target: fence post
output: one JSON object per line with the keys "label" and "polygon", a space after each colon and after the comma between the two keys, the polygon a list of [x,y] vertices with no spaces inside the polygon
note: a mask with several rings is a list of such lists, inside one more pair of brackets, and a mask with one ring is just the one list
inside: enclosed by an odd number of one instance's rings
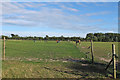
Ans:
{"label": "fence post", "polygon": [[112,44],[112,51],[113,57],[112,55],[113,61],[113,78],[116,79],[116,64],[115,51],[115,46],[116,45]]}
{"label": "fence post", "polygon": [[92,63],[94,63],[94,56],[93,45],[93,41],[91,39],[91,51],[92,59]]}
{"label": "fence post", "polygon": [[[120,73],[120,44],[118,42],[118,51],[119,49],[118,54],[118,70]],[[120,77],[120,75],[117,76]]]}
{"label": "fence post", "polygon": [[[120,73],[120,43],[118,41],[118,70]],[[120,75],[117,76],[120,77]]]}
{"label": "fence post", "polygon": [[5,36],[4,38],[4,61],[5,59]]}

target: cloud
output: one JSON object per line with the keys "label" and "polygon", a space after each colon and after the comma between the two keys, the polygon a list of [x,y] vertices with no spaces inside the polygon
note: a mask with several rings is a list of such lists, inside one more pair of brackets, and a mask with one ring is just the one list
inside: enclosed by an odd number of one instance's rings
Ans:
{"label": "cloud", "polygon": [[111,13],[107,11],[103,11],[101,12],[89,13],[87,13],[79,16],[92,16],[103,15]]}
{"label": "cloud", "polygon": [[[26,10],[23,2],[23,4],[19,3],[19,6],[18,3],[14,2],[16,3],[3,3],[2,6],[3,11],[2,9],[3,15],[13,15],[22,14],[20,15],[25,14],[23,15],[31,13],[32,14],[36,13],[36,11],[30,10]],[[29,4],[29,3],[28,2],[28,4]],[[21,8],[21,6],[22,6],[22,7]]]}
{"label": "cloud", "polygon": [[[46,5],[48,5],[44,3],[45,4],[44,6],[41,6],[42,3],[37,3],[36,6],[40,6],[39,5],[42,7],[39,7],[36,11],[36,8],[32,5],[36,5],[34,4],[36,3],[18,3],[14,2],[16,3],[3,3],[3,23],[4,27],[6,25],[10,25],[14,26],[14,25],[18,26],[27,27],[42,27],[40,28],[48,27],[54,29],[68,30],[80,32],[81,31],[85,32],[90,31],[94,31],[103,30],[104,32],[104,29],[97,26],[94,26],[97,24],[91,25],[90,26],[91,21],[92,23],[101,22],[103,21],[99,19],[90,19],[85,16],[88,16],[101,15],[108,14],[108,12],[89,13],[87,13],[83,15],[73,15],[69,13],[66,13],[62,10],[64,9],[57,8],[51,7],[53,8],[45,7],[45,5]],[[69,7],[63,6],[62,8],[76,12],[77,11],[79,10]],[[28,7],[30,8],[26,8],[26,6]],[[86,23],[87,21],[87,25]]]}
{"label": "cloud", "polygon": [[118,33],[118,31],[97,31],[100,33]]}
{"label": "cloud", "polygon": [[26,7],[36,8],[39,7],[45,6],[47,5],[43,3],[37,4],[38,3],[26,2],[28,3],[25,2],[21,4],[24,5]]}
{"label": "cloud", "polygon": [[9,20],[3,20],[3,26],[5,24],[9,25],[13,25],[26,26],[32,26],[37,25],[35,23],[31,21],[19,20],[11,20],[7,19]]}
{"label": "cloud", "polygon": [[72,11],[75,11],[76,12],[80,10],[74,8],[66,7],[63,5],[62,4],[61,8]]}

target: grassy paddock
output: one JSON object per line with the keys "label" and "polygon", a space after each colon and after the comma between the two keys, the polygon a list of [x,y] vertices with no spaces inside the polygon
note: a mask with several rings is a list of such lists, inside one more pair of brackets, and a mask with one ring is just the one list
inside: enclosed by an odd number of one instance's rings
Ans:
{"label": "grassy paddock", "polygon": [[[100,60],[101,61],[102,60],[108,62],[109,62],[110,58],[111,60],[112,54],[112,44],[115,44],[116,49],[116,53],[118,56],[118,42],[95,42],[93,43],[94,55],[95,59],[99,61]],[[85,53],[90,52],[90,49],[87,48],[92,45],[91,44],[90,42],[82,42],[80,46],[79,47],[82,53],[83,51]],[[90,57],[92,56],[90,55],[89,55]]]}
{"label": "grassy paddock", "polygon": [[[100,42],[96,42],[94,43],[95,57],[95,64],[91,64],[90,54],[89,53],[89,58],[86,58],[86,54],[84,54],[90,50],[86,48],[91,45],[90,44],[89,42],[82,42],[82,44],[76,47],[74,42],[61,41],[60,43],[56,43],[56,41],[46,41],[48,42],[40,41],[36,41],[34,44],[34,41],[14,40],[7,40],[6,43],[6,60],[2,62],[3,66],[3,72],[2,74],[3,78],[83,78],[81,79],[88,78],[103,78],[111,76],[110,72],[112,68],[109,68],[108,72],[103,69],[106,67],[106,62],[105,64],[103,59],[103,63],[101,62],[102,60],[97,58],[104,58],[109,59],[111,58],[107,56],[109,52],[110,54],[111,52],[111,46],[112,42],[110,43],[104,42],[106,43]],[[113,43],[116,44],[117,46],[117,43]],[[117,49],[116,50],[117,52]]]}
{"label": "grassy paddock", "polygon": [[73,46],[73,44],[66,42],[61,42],[57,44],[56,41],[50,41],[46,42],[42,41],[36,41],[35,43],[32,41],[15,41],[9,40],[11,41],[6,41],[6,57],[9,58],[16,58],[14,57],[19,58],[37,58],[48,59],[55,58],[53,59],[62,58],[71,58],[69,57],[75,58],[79,58],[84,57],[84,54],[79,51],[76,46]]}

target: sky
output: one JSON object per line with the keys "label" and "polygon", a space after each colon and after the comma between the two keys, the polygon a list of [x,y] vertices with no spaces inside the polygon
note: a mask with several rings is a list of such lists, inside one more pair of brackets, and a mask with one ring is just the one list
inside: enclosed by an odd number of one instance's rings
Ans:
{"label": "sky", "polygon": [[104,33],[109,32],[118,32],[118,3],[116,2],[3,2],[2,5],[2,14],[1,13],[2,17],[2,34],[8,36],[13,33],[13,34],[17,34],[21,36],[40,36],[44,37],[45,35],[54,36],[61,36],[61,35],[70,37],[75,36],[85,37],[87,33],[91,33],[102,32]]}
{"label": "sky", "polygon": [[119,0],[0,0],[3,2],[119,2]]}

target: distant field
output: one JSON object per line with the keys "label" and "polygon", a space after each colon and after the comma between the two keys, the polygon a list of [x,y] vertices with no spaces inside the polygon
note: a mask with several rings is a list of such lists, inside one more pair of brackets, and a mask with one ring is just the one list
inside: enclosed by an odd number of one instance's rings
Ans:
{"label": "distant field", "polygon": [[[89,50],[91,50],[86,48],[91,45],[90,44],[89,42],[82,42],[82,44],[77,46],[77,48],[74,42],[61,41],[60,43],[56,43],[56,41],[46,41],[48,42],[42,41],[36,41],[35,43],[32,41],[21,41],[11,40],[7,40],[6,43],[6,59],[7,60],[3,61],[3,72],[2,74],[3,78],[82,78],[82,79],[91,77],[94,78],[101,78],[108,77],[109,75],[111,76],[110,72],[103,71],[106,66],[106,60],[108,60],[112,57],[107,55],[110,53],[111,55],[111,47],[112,41],[111,43],[95,42],[94,45],[95,60],[95,64],[91,64],[91,58],[90,53],[87,58],[85,52],[89,52]],[[116,45],[117,45],[117,43],[113,43]],[[116,46],[116,50],[117,52],[117,48]],[[111,71],[111,67],[110,70],[108,71]]]}
{"label": "distant field", "polygon": [[[95,58],[97,61],[102,60],[108,62],[109,62],[112,56],[112,44],[114,44],[116,48],[115,47],[116,51],[115,49],[117,56],[118,54],[118,42],[94,42],[93,44],[94,54]],[[85,52],[90,52],[90,50],[92,50],[87,48],[92,45],[91,44],[90,42],[82,42],[80,47],[79,45],[79,47],[81,52],[87,53]],[[92,56],[90,55],[89,55],[90,57]]]}

